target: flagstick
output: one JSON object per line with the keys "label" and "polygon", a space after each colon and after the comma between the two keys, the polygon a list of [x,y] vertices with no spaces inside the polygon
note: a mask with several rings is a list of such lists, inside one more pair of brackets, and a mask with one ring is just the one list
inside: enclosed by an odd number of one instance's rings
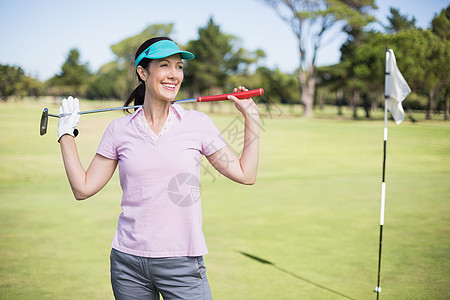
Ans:
{"label": "flagstick", "polygon": [[384,222],[385,200],[386,185],[385,182],[385,172],[386,154],[387,136],[388,132],[387,125],[387,108],[385,108],[384,135],[383,159],[382,181],[381,192],[381,196],[380,219],[380,228],[379,245],[378,268],[378,276],[377,285],[375,291],[377,294],[377,300],[379,299],[379,294],[381,291],[380,283],[381,267],[382,240],[383,228]]}
{"label": "flagstick", "polygon": [[[384,221],[385,203],[385,194],[386,190],[385,177],[386,153],[387,141],[388,136],[387,117],[387,113],[388,109],[387,100],[389,97],[389,95],[385,95],[385,99],[384,128],[384,132],[383,155],[383,162],[382,177],[381,196],[380,219],[380,228],[379,245],[378,268],[378,274],[377,285],[375,291],[377,294],[377,300],[379,299],[379,294],[381,291],[380,283],[381,271],[381,264],[382,242],[382,237]],[[386,56],[385,79],[385,83],[387,86],[388,80],[387,76],[391,75],[388,69],[388,64],[389,48],[386,51]],[[385,85],[385,92],[387,89]]]}

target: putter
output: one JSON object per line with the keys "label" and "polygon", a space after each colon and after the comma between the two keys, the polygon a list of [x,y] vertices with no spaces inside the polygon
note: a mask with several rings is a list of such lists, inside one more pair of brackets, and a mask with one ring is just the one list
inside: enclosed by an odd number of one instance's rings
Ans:
{"label": "putter", "polygon": [[[265,93],[264,92],[263,88],[242,92],[225,94],[192,98],[176,100],[172,101],[172,103],[179,103],[202,102],[207,102],[228,100],[228,96],[230,95],[234,96],[239,99],[244,99],[262,95]],[[40,136],[45,135],[47,131],[48,121],[48,117],[52,117],[59,118],[69,114],[62,114],[58,115],[49,113],[47,108],[44,108],[41,118],[40,123]],[[84,111],[79,112],[80,115],[87,114],[102,112],[120,110],[125,110],[129,109],[138,108],[143,105],[133,105],[135,106],[118,107]],[[79,131],[75,129],[74,133],[76,137]]]}

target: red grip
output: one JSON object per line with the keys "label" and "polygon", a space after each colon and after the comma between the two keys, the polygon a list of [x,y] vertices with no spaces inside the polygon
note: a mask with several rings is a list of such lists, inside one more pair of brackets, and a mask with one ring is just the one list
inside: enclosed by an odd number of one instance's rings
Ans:
{"label": "red grip", "polygon": [[197,102],[204,102],[217,101],[228,100],[228,96],[230,95],[234,96],[239,99],[244,99],[262,95],[264,94],[264,92],[263,88],[258,88],[260,89],[251,90],[243,92],[225,94],[209,96],[199,97],[197,98]]}

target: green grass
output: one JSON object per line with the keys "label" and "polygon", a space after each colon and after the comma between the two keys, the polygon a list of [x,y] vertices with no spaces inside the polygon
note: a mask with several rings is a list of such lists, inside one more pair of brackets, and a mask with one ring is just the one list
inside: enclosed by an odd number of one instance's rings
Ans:
{"label": "green grass", "polygon": [[[307,120],[282,114],[264,117],[261,132],[261,150],[258,180],[255,186],[241,186],[202,169],[202,198],[204,214],[204,230],[210,254],[204,256],[214,299],[374,299],[377,274],[380,202],[383,140],[383,123],[381,119],[352,121],[327,117]],[[42,108],[48,106],[51,112],[57,112],[57,104],[40,100],[0,104],[0,299],[113,299],[109,279],[109,250],[120,210],[121,191],[116,173],[105,189],[89,200],[78,202],[73,199],[64,171],[56,137],[57,119],[50,119],[47,136],[39,136],[38,129]],[[450,292],[450,225],[450,126],[448,122],[426,121],[411,123],[406,121],[399,126],[390,121],[386,173],[387,190],[382,263],[381,299],[448,299]],[[77,140],[82,161],[87,167],[110,120],[121,115],[118,111],[81,117]],[[235,114],[219,113],[211,116],[221,131],[237,119]],[[81,103],[83,109],[116,106],[117,103]]]}

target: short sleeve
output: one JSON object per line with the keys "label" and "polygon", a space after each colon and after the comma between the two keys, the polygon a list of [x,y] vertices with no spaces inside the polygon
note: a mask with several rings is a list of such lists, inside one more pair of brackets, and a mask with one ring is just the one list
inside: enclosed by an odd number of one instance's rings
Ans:
{"label": "short sleeve", "polygon": [[109,125],[105,131],[103,136],[100,142],[99,146],[97,150],[97,154],[99,154],[107,158],[117,160],[118,158],[117,149],[116,151],[114,140],[114,121],[109,124]]}
{"label": "short sleeve", "polygon": [[201,143],[202,147],[202,154],[206,156],[213,154],[225,146],[226,144],[219,130],[213,122],[210,117],[205,114],[203,114],[202,122],[201,127],[202,125],[202,139]]}

